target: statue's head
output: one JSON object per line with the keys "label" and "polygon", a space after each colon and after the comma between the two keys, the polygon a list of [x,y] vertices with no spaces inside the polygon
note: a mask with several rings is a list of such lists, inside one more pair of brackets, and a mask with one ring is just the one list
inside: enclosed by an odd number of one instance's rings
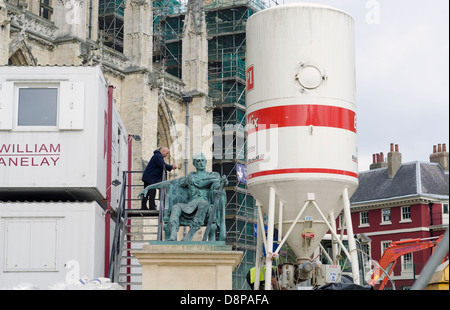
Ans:
{"label": "statue's head", "polygon": [[198,153],[193,155],[193,163],[194,167],[198,169],[199,170],[204,170],[206,166],[207,161],[205,156],[201,153]]}

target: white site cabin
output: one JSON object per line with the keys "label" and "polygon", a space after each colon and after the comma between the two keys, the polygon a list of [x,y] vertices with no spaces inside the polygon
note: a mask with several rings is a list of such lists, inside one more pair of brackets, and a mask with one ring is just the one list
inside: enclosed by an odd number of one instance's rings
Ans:
{"label": "white site cabin", "polygon": [[[107,106],[113,99],[108,94],[108,84],[99,67],[20,67],[6,66],[0,68],[0,288],[10,288],[20,283],[27,282],[36,283],[42,290],[58,282],[64,282],[65,275],[69,270],[64,266],[68,260],[77,260],[80,266],[80,276],[86,276],[91,279],[105,276],[105,257],[110,249],[105,249],[106,239],[112,239],[115,223],[105,215],[108,207],[113,211],[117,209],[121,186],[112,186],[110,182],[116,180],[122,181],[122,173],[128,168],[128,136],[114,104]],[[111,193],[110,205],[106,202],[108,189]],[[111,157],[111,166],[107,167],[108,153]],[[112,112],[112,122],[108,123],[108,114]],[[108,148],[109,138],[113,144]],[[107,178],[108,169],[111,177]]]}

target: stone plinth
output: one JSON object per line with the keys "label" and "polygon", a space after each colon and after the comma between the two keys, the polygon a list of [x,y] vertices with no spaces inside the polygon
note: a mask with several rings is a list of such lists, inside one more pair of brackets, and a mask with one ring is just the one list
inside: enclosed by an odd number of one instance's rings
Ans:
{"label": "stone plinth", "polygon": [[152,241],[149,245],[145,245],[142,250],[133,251],[132,253],[139,261],[142,266],[142,289],[147,290],[232,290],[232,273],[234,269],[241,261],[244,252],[230,250],[232,246],[226,246],[224,242],[164,242]]}

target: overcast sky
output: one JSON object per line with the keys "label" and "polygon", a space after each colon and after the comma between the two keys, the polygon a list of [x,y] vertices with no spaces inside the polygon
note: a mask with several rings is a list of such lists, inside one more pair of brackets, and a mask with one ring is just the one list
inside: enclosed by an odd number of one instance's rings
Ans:
{"label": "overcast sky", "polygon": [[[390,143],[398,144],[404,162],[419,161],[428,161],[434,145],[445,142],[449,151],[449,0],[312,0],[308,1],[292,0],[285,0],[284,3],[307,2],[329,5],[345,11],[353,17],[355,22],[356,48],[357,98],[359,165],[359,171],[368,170],[372,160],[372,154],[382,152],[387,155]],[[279,5],[283,0],[278,0]]]}

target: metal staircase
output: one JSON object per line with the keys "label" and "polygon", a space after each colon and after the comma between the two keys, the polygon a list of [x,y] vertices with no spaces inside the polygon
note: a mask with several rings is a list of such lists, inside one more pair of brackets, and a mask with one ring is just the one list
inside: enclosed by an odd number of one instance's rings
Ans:
{"label": "metal staircase", "polygon": [[136,289],[141,289],[142,279],[142,268],[137,259],[132,254],[132,250],[141,250],[145,244],[149,244],[150,241],[157,240],[158,220],[159,211],[145,211],[129,209],[130,210],[125,210],[123,221],[125,234],[122,242],[121,243],[122,247],[121,250],[122,254],[120,258],[117,262],[119,265],[118,270],[119,270],[117,283],[126,288],[131,290]]}
{"label": "metal staircase", "polygon": [[[138,261],[132,254],[132,250],[140,250],[146,244],[153,240],[162,240],[162,218],[163,214],[158,210],[149,210],[131,209],[131,200],[139,200],[131,197],[132,193],[131,188],[137,185],[127,184],[131,182],[131,173],[142,173],[142,171],[124,171],[122,181],[122,186],[118,209],[116,215],[116,224],[110,258],[109,271],[108,276],[112,282],[118,283],[128,290],[132,290],[141,289],[142,281],[142,268]],[[160,194],[161,203],[164,201],[164,190]]]}

